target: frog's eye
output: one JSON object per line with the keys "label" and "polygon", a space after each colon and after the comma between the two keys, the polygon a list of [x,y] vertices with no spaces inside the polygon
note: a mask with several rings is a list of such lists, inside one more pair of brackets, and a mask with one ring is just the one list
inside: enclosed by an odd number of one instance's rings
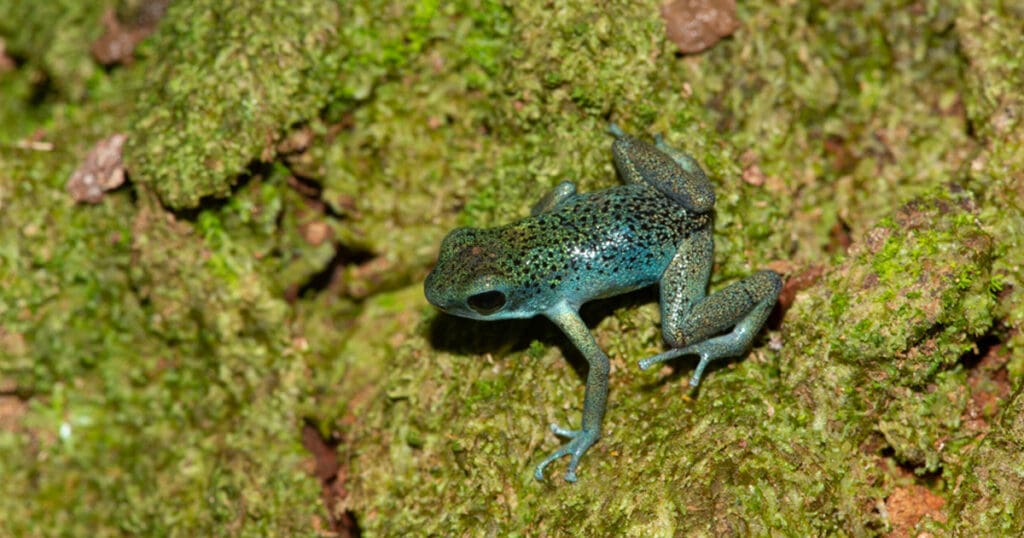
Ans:
{"label": "frog's eye", "polygon": [[506,298],[505,294],[499,291],[493,290],[470,296],[467,300],[468,305],[477,313],[483,315],[491,314],[499,310],[505,306],[506,302]]}

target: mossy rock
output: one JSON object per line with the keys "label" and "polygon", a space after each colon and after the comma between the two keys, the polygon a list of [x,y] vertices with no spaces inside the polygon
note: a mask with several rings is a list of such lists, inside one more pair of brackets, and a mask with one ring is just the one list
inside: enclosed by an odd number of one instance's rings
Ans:
{"label": "mossy rock", "polygon": [[[658,3],[432,1],[174,2],[127,66],[101,66],[86,52],[104,30],[104,13],[134,13],[143,1],[62,1],[41,7],[0,0],[0,39],[0,387],[0,526],[13,535],[323,535],[359,526],[365,534],[651,535],[947,533],[1021,535],[1021,384],[1024,379],[1024,220],[1022,99],[1024,13],[1012,5],[939,1],[853,5],[757,2],[738,5],[739,30],[700,55],[681,56],[666,39]],[[768,265],[789,276],[785,305],[748,357],[715,365],[695,395],[685,392],[690,361],[642,374],[635,361],[663,350],[655,294],[647,291],[589,306],[584,315],[612,362],[612,392],[602,440],[583,459],[577,485],[563,483],[559,461],[543,483],[532,479],[533,466],[560,443],[545,426],[578,421],[585,364],[547,321],[485,324],[441,316],[423,301],[421,284],[443,235],[456,226],[492,226],[520,218],[543,193],[568,178],[584,192],[617,185],[605,129],[610,120],[643,137],[660,133],[703,163],[717,192],[714,290]],[[64,184],[97,141],[125,132],[127,183],[90,206],[74,204]],[[315,457],[300,441],[319,436]]]}

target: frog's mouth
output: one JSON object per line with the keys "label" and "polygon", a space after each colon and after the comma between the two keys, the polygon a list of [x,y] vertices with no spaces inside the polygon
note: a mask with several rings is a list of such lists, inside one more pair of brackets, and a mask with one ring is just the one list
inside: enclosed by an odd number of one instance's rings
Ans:
{"label": "frog's mouth", "polygon": [[492,314],[502,309],[507,304],[507,298],[505,294],[500,291],[494,290],[484,292],[472,295],[467,299],[467,305],[475,312],[480,315],[485,316]]}

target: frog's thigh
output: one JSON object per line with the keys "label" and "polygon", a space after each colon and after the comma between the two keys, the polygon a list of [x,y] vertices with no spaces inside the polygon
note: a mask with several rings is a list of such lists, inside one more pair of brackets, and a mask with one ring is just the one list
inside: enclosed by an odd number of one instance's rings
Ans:
{"label": "frog's thigh", "polygon": [[681,152],[669,153],[663,149],[624,134],[619,134],[612,145],[613,161],[622,178],[628,183],[643,183],[653,187],[688,210],[697,213],[705,213],[713,208],[715,198],[711,182],[695,160]]}
{"label": "frog's thigh", "polygon": [[678,165],[679,173],[668,177],[669,185],[658,188],[684,201],[684,205],[689,210],[700,213],[709,211],[713,208],[715,201],[715,196],[712,183],[696,160],[685,152],[671,148],[664,143],[663,139],[659,135],[656,139],[656,148],[669,157]]}
{"label": "frog's thigh", "polygon": [[738,355],[746,349],[766,320],[783,284],[778,274],[768,270],[763,270],[704,298],[692,308],[688,316],[683,319],[678,327],[677,338],[692,346],[706,340],[734,326],[734,331],[711,340],[713,349],[707,349],[715,358]]}
{"label": "frog's thigh", "polygon": [[673,347],[680,347],[684,342],[681,331],[695,304],[699,303],[705,296],[713,264],[713,240],[711,227],[707,226],[694,232],[680,243],[675,255],[660,279],[660,305],[663,335],[667,343]]}
{"label": "frog's thigh", "polygon": [[705,181],[710,183],[702,169],[694,157],[684,151],[678,150],[667,145],[662,137],[659,135],[655,137],[655,147],[670,157],[691,177],[695,177],[694,181]]}

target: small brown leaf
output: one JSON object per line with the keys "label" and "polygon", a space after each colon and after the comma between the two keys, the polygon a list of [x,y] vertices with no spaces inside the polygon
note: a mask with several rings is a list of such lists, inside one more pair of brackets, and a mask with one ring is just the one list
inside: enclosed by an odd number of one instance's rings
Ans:
{"label": "small brown leaf", "polygon": [[122,158],[122,152],[127,136],[120,133],[116,133],[102,140],[89,152],[84,161],[68,180],[66,188],[76,202],[99,203],[102,199],[104,192],[117,188],[124,182],[125,176]]}
{"label": "small brown leaf", "polygon": [[736,15],[736,7],[735,0],[674,0],[662,6],[661,14],[666,24],[666,35],[684,54],[701,52],[716,44],[721,38],[731,35],[740,25]]}

